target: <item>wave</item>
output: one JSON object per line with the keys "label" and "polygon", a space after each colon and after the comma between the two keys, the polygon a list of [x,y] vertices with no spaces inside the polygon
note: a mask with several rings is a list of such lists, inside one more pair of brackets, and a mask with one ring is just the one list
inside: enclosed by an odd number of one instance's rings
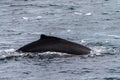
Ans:
{"label": "wave", "polygon": [[[17,50],[13,49],[7,49],[3,50],[0,50],[0,60],[12,59],[23,58],[30,58],[45,59],[49,59],[58,58],[71,57],[76,55],[65,54],[67,53],[53,52],[49,52],[51,51],[40,53],[19,53],[15,51]],[[119,54],[120,50],[119,51],[119,46],[117,47],[114,45],[112,45],[108,43],[98,42],[100,43],[89,43],[85,45],[89,47],[92,49],[90,53],[91,54],[86,55],[82,55],[82,58],[83,57],[86,58],[90,56],[91,57],[97,56],[110,55]],[[84,43],[82,42],[81,42],[82,44]],[[81,55],[78,56],[80,56],[81,57]]]}
{"label": "wave", "polygon": [[23,58],[31,58],[44,59],[49,59],[58,58],[64,57],[68,57],[72,56],[69,54],[57,52],[49,52],[49,51],[41,53],[23,53],[19,52],[21,53],[17,52],[16,51],[15,49],[8,49],[0,51],[1,55],[0,53],[0,60],[4,60],[8,59],[6,60],[10,59]]}

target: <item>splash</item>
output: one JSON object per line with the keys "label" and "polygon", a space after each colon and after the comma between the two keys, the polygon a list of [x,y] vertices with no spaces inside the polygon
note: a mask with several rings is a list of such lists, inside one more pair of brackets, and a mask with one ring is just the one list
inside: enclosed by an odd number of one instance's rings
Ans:
{"label": "splash", "polygon": [[49,51],[41,53],[31,53],[27,52],[27,53],[18,52],[17,53],[15,49],[5,49],[7,50],[2,50],[0,53],[0,60],[7,60],[12,59],[25,58],[29,58],[42,59],[49,59],[58,58],[65,57],[69,57],[72,55],[69,54],[57,52],[51,52]]}
{"label": "splash", "polygon": [[13,49],[7,49],[5,50],[1,50],[0,53],[0,60],[9,59],[15,57],[19,57],[25,55],[23,53],[19,53],[15,52],[17,50]]}
{"label": "splash", "polygon": [[102,55],[107,52],[107,51],[106,47],[102,46],[96,46],[91,48],[90,56],[99,55],[97,56]]}
{"label": "splash", "polygon": [[5,49],[7,50],[3,50],[6,52],[15,52],[15,49]]}

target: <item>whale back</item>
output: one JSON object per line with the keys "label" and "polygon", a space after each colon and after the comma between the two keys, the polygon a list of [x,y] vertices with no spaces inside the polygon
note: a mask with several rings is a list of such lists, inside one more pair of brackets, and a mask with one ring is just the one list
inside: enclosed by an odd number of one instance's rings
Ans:
{"label": "whale back", "polygon": [[28,52],[46,52],[46,51],[61,52],[71,54],[81,55],[84,54],[89,54],[91,49],[88,48],[80,44],[75,43],[64,39],[52,36],[48,36],[43,34],[41,34],[40,39],[31,43],[28,44],[24,46],[17,50],[17,51]]}

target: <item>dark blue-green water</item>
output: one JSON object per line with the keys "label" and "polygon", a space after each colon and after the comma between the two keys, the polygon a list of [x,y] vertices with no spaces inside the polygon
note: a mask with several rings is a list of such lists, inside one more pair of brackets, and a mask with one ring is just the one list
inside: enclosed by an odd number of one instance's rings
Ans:
{"label": "dark blue-green water", "polygon": [[[0,0],[0,80],[120,80],[120,23],[120,0]],[[15,52],[15,50],[26,44],[36,40],[40,38],[40,34],[45,34],[59,37],[75,42],[82,44],[94,50],[90,55],[78,56],[68,55],[60,53],[50,52],[40,53],[36,54],[32,53],[19,53]]]}

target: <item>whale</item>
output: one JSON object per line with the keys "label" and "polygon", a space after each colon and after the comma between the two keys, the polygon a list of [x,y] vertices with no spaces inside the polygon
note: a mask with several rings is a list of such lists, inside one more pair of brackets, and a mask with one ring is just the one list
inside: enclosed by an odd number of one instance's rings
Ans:
{"label": "whale", "polygon": [[22,47],[16,50],[18,52],[26,52],[37,53],[48,52],[46,51],[54,52],[58,52],[70,54],[76,55],[80,55],[89,54],[91,50],[91,49],[82,45],[68,40],[53,36],[45,35],[46,34],[41,34],[40,37],[41,38],[36,41],[32,41],[34,42],[29,43]]}

